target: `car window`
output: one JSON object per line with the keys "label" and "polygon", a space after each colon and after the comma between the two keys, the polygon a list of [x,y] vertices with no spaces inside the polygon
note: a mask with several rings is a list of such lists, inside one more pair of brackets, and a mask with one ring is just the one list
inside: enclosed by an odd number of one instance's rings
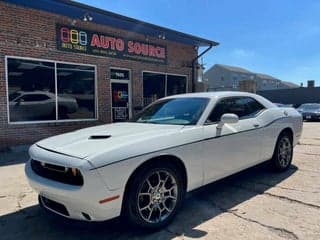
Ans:
{"label": "car window", "polygon": [[48,99],[50,98],[46,95],[40,94],[27,94],[29,95],[25,95],[20,98],[21,99],[26,102],[39,101],[49,100]]}
{"label": "car window", "polygon": [[229,98],[226,98],[219,101],[215,106],[213,110],[209,116],[206,122],[208,123],[212,123],[219,122],[221,118],[222,115],[226,113],[231,113],[236,114],[239,118],[240,119],[249,118],[254,116],[258,113],[265,108],[265,107],[254,99],[249,97],[233,97]]}
{"label": "car window", "polygon": [[307,109],[305,110],[319,109],[320,108],[320,104],[303,104],[297,109]]}
{"label": "car window", "polygon": [[192,98],[172,98],[158,101],[148,107],[132,120],[139,123],[167,124],[186,125],[192,125],[196,124],[203,112],[209,102],[209,98]]}

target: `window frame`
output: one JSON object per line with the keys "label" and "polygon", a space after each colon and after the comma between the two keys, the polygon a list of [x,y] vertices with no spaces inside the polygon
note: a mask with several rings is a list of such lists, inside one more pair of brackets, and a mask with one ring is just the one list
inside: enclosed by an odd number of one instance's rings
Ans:
{"label": "window frame", "polygon": [[219,121],[207,123],[209,122],[207,122],[212,112],[219,103],[224,100],[234,98],[249,98],[254,100],[260,104],[260,105],[264,107],[263,109],[262,109],[254,115],[246,117],[239,117],[239,121],[244,120],[255,118],[264,112],[267,108],[267,107],[260,102],[254,98],[249,96],[233,96],[229,97],[224,97],[218,100],[214,105],[210,111],[210,112],[205,120],[203,125],[209,125],[218,124],[219,122]]}
{"label": "window frame", "polygon": [[[92,64],[87,64],[72,62],[60,61],[38,58],[26,57],[7,55],[5,57],[5,73],[6,89],[7,111],[7,120],[9,125],[32,124],[38,124],[45,123],[43,124],[52,123],[75,122],[93,121],[97,121],[98,119],[98,100],[97,77],[97,66]],[[9,77],[8,68],[8,59],[16,59],[23,60],[38,61],[49,62],[54,64],[54,71],[55,75],[54,77],[55,81],[55,85],[56,109],[56,119],[54,120],[45,120],[37,121],[39,120],[31,121],[10,121],[10,117],[9,94],[9,90],[8,75]],[[65,119],[61,120],[57,119],[57,111],[58,111],[57,107],[58,103],[57,99],[58,95],[57,88],[57,82],[58,78],[57,73],[57,64],[63,64],[76,65],[92,67],[94,68],[94,82],[95,96],[94,100],[95,108],[95,118],[77,119]]]}

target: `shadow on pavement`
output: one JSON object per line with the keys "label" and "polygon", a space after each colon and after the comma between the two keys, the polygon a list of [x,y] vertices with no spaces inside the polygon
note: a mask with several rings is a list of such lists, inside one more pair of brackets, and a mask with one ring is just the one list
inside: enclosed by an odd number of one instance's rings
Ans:
{"label": "shadow on pavement", "polygon": [[2,240],[9,239],[75,239],[79,240],[84,239],[158,239],[164,240],[171,239],[178,235],[184,235],[185,237],[198,238],[206,236],[207,232],[196,229],[197,226],[227,211],[238,211],[235,207],[239,204],[252,198],[264,192],[292,175],[298,169],[293,165],[287,172],[281,173],[277,173],[271,172],[265,164],[263,164],[204,187],[189,194],[178,214],[174,221],[166,228],[158,232],[150,233],[131,228],[125,221],[118,218],[113,220],[100,223],[93,223],[73,221],[58,217],[48,215],[37,205],[22,209],[20,211],[0,216],[0,235]]}
{"label": "shadow on pavement", "polygon": [[29,145],[22,145],[21,146],[17,146],[13,148],[2,150],[0,152],[0,167],[10,165],[23,163],[27,161],[29,157],[28,154]]}

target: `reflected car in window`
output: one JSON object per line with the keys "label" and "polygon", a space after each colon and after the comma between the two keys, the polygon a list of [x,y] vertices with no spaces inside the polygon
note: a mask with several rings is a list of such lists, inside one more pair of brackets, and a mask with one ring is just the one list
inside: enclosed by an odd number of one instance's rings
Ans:
{"label": "reflected car in window", "polygon": [[[54,93],[43,91],[18,91],[9,95],[10,121],[18,121],[41,120],[55,119],[56,113],[56,97]],[[73,98],[67,97],[58,97],[59,102],[58,107],[59,114],[65,114],[72,113],[77,111],[78,107],[77,101]]]}
{"label": "reflected car in window", "polygon": [[39,194],[39,203],[47,210],[68,218],[90,221],[101,221],[123,215],[135,226],[151,229],[158,229],[170,223],[176,214],[187,192],[268,160],[275,171],[281,172],[289,168],[292,160],[293,150],[301,135],[302,127],[302,117],[294,108],[279,108],[264,98],[254,94],[238,92],[207,92],[176,95],[160,99],[148,106],[130,122],[107,124],[83,129],[45,139],[32,145],[29,151],[30,159],[26,164],[25,171],[30,184]]}

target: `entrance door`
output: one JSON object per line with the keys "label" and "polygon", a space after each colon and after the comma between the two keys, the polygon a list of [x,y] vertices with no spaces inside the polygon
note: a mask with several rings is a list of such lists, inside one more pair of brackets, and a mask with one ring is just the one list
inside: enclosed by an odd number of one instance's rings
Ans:
{"label": "entrance door", "polygon": [[112,121],[115,122],[120,122],[127,121],[129,118],[129,98],[130,100],[129,91],[129,83],[127,82],[111,82],[112,103]]}

